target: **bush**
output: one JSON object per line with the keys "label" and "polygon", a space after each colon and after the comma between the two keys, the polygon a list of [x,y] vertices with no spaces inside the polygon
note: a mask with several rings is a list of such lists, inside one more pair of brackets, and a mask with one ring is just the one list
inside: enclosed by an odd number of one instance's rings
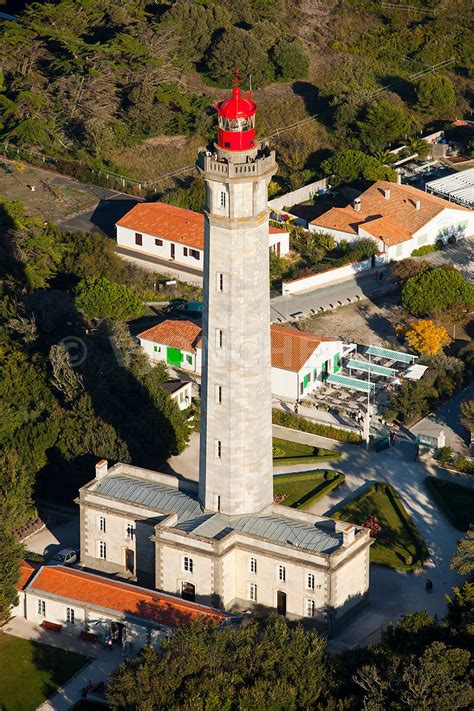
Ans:
{"label": "bush", "polygon": [[435,244],[437,249],[438,250],[442,250],[444,247],[444,242],[442,239],[438,239]]}
{"label": "bush", "polygon": [[453,235],[452,235],[447,239],[448,244],[452,244],[456,243],[456,237]]}
{"label": "bush", "polygon": [[329,425],[313,422],[301,416],[279,410],[272,409],[272,420],[274,424],[289,428],[298,430],[325,437],[342,442],[357,443],[361,443],[361,437],[359,433],[343,430]]}
{"label": "bush", "polygon": [[144,312],[142,300],[134,290],[127,286],[110,282],[104,278],[93,278],[89,277],[80,281],[74,292],[76,305],[86,318],[108,318],[122,320],[128,320],[141,316]]}
{"label": "bush", "polygon": [[425,245],[423,246],[418,248],[412,251],[411,254],[412,257],[423,256],[431,253],[437,251],[438,247],[434,245]]}
{"label": "bush", "polygon": [[436,457],[440,464],[444,465],[448,465],[451,461],[453,451],[452,447],[448,446],[444,446],[437,451]]}

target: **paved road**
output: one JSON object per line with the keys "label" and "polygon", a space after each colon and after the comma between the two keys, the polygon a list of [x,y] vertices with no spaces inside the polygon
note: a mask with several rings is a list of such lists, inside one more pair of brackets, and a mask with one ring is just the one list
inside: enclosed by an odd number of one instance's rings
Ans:
{"label": "paved road", "polygon": [[[141,198],[95,186],[90,186],[90,190],[97,196],[97,203],[90,209],[85,210],[70,216],[59,222],[59,226],[64,229],[89,231],[99,230],[111,238],[115,239],[115,223],[136,204],[144,200]],[[83,191],[85,186],[79,183]],[[72,182],[74,187],[74,181],[70,181],[69,184]]]}
{"label": "paved road", "polygon": [[451,264],[455,266],[471,281],[474,277],[474,235],[460,240],[454,245],[450,245],[441,251],[434,252],[422,258],[427,259],[436,266],[443,266]]}
{"label": "paved road", "polygon": [[465,455],[469,454],[469,439],[468,434],[460,419],[461,414],[460,409],[461,401],[474,398],[474,384],[471,384],[435,411],[423,419],[415,425],[410,430],[415,436],[420,433],[437,436],[442,428],[446,436],[446,445],[453,447],[455,451]]}

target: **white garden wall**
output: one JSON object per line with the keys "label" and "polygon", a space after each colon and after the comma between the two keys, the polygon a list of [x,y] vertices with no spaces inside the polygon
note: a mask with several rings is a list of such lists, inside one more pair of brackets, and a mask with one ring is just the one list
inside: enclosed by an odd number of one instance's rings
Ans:
{"label": "white garden wall", "polygon": [[[282,295],[298,293],[342,280],[350,278],[356,274],[368,271],[372,268],[372,260],[368,259],[360,262],[356,262],[340,267],[336,267],[325,272],[304,277],[288,282],[283,282],[282,287]],[[377,257],[376,262],[384,261]]]}

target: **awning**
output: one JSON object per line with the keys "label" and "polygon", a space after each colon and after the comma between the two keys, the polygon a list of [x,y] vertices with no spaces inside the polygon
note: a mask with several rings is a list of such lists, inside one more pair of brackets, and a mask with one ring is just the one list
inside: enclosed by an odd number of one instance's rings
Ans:
{"label": "awning", "polygon": [[362,380],[338,374],[332,374],[327,377],[326,382],[333,385],[337,385],[351,389],[367,393],[371,391],[375,387],[375,383],[370,383],[365,380]]}
{"label": "awning", "polygon": [[413,363],[419,356],[403,352],[396,351],[375,346],[369,346],[366,351],[366,354],[369,355],[380,357],[388,359],[407,364]]}
{"label": "awning", "polygon": [[428,368],[429,367],[417,364],[413,364],[404,371],[399,374],[401,377],[415,380],[419,380],[423,375]]}
{"label": "awning", "polygon": [[397,373],[395,369],[379,365],[374,363],[370,363],[354,359],[350,359],[346,364],[346,368],[355,370],[385,377],[395,377]]}

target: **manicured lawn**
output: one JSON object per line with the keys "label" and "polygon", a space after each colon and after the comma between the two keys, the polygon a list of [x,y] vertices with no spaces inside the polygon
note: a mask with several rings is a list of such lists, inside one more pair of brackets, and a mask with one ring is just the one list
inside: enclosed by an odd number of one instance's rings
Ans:
{"label": "manicured lawn", "polygon": [[0,710],[5,711],[33,711],[60,686],[70,678],[87,663],[89,658],[57,648],[11,636],[0,632]]}
{"label": "manicured lawn", "polygon": [[440,507],[458,530],[465,531],[469,528],[469,525],[474,523],[474,489],[433,477],[427,477],[425,481],[430,491]]}
{"label": "manicured lawn", "polygon": [[345,479],[344,475],[340,473],[332,471],[316,471],[312,472],[306,472],[290,475],[275,476],[273,480],[274,482],[274,496],[283,495],[287,495],[287,498],[279,502],[283,505],[301,509],[305,509],[337,487],[344,483]]}
{"label": "manicured lawn", "polygon": [[273,462],[276,466],[296,464],[308,464],[323,461],[331,461],[338,460],[341,456],[340,452],[329,450],[278,438],[273,438]]}
{"label": "manicured lawn", "polygon": [[340,519],[357,524],[363,524],[370,516],[375,515],[381,527],[381,535],[375,539],[375,543],[371,546],[371,562],[387,566],[402,571],[411,571],[418,567],[419,563],[425,560],[429,554],[425,543],[412,521],[395,491],[390,485],[382,484],[375,484],[364,491],[361,495],[333,514],[332,518]]}

